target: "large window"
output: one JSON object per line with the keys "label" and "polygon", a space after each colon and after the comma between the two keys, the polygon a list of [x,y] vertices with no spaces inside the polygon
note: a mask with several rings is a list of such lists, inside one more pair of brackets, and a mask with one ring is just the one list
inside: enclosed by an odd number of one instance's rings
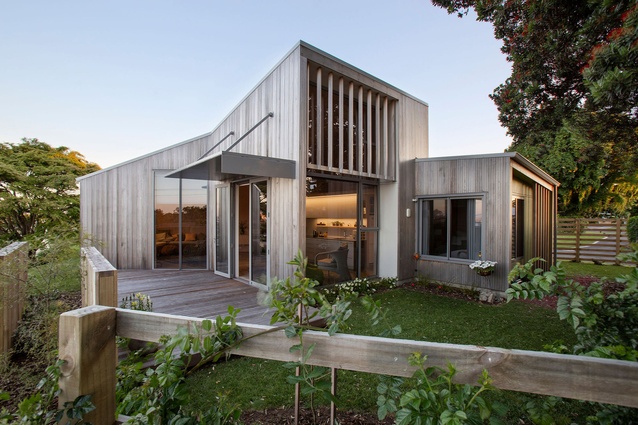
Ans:
{"label": "large window", "polygon": [[155,206],[154,210],[155,228],[155,268],[173,268],[180,269],[193,268],[197,269],[206,268],[206,247],[207,185],[199,180],[178,179],[165,177],[170,171],[155,171]]}
{"label": "large window", "polygon": [[524,256],[524,250],[525,244],[524,235],[525,231],[524,222],[524,199],[514,198],[512,201],[512,259],[522,259]]}
{"label": "large window", "polygon": [[324,278],[324,283],[350,280],[356,277],[377,276],[378,202],[378,186],[360,181],[350,181],[314,176],[308,176],[306,184],[306,226],[307,232],[306,251],[310,264],[316,265]]}
{"label": "large window", "polygon": [[437,257],[447,259],[462,259],[473,260],[478,259],[482,249],[482,221],[483,217],[482,198],[468,198],[440,197],[442,198],[421,199],[419,204],[420,208],[420,231],[419,246],[421,255]]}

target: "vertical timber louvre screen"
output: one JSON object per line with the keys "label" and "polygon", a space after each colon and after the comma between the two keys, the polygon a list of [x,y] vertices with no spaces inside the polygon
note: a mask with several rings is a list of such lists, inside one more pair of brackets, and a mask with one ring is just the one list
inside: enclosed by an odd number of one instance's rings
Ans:
{"label": "vertical timber louvre screen", "polygon": [[388,180],[396,180],[394,163],[396,145],[394,136],[395,118],[395,100],[382,93],[320,67],[314,69],[309,62],[307,70],[308,84],[306,92],[308,96],[308,168],[316,170]]}

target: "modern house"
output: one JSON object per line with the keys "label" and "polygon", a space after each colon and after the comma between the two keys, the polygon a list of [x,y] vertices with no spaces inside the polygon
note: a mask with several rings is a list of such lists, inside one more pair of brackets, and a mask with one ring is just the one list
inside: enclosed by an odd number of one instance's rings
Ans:
{"label": "modern house", "polygon": [[[429,277],[504,291],[503,278],[512,258],[525,258],[550,253],[554,231],[556,182],[520,155],[506,154],[447,159],[428,159],[428,104],[304,42],[299,42],[214,130],[209,133],[80,178],[82,231],[100,244],[100,251],[117,269],[209,269],[218,274],[266,288],[273,277],[285,278],[294,270],[287,263],[300,250],[333,282],[355,277],[384,276],[412,279],[418,271]],[[467,266],[479,254],[503,265],[494,276],[477,281]],[[542,235],[548,243],[534,244],[534,234]],[[512,199],[515,205],[523,212],[512,218]]]}

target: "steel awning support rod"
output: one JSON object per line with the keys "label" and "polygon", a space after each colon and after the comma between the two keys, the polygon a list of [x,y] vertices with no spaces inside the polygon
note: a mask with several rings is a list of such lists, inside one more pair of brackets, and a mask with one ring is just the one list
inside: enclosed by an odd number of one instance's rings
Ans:
{"label": "steel awning support rod", "polygon": [[198,158],[198,160],[204,158],[222,143],[230,136],[235,134],[234,131],[232,131],[229,133],[224,137],[217,143],[211,148]]}
{"label": "steel awning support rod", "polygon": [[232,145],[225,150],[227,152],[231,150],[233,148],[239,143],[247,136],[264,122],[269,118],[274,116],[274,112],[271,112],[263,118],[243,135],[236,140]]}

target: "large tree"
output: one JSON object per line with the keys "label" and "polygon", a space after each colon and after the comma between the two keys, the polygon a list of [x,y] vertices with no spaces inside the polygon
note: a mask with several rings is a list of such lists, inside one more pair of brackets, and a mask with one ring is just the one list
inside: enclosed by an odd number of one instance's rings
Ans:
{"label": "large tree", "polygon": [[623,213],[636,204],[638,176],[635,165],[638,161],[638,111],[636,104],[638,89],[638,7],[635,0],[432,0],[433,3],[461,16],[474,8],[478,20],[493,23],[495,37],[503,42],[502,50],[512,65],[512,75],[490,95],[499,110],[499,119],[514,140],[509,149],[519,151],[561,180],[561,213],[592,214],[603,209]]}
{"label": "large tree", "polygon": [[0,143],[0,240],[4,242],[12,240],[19,240],[33,234],[44,236],[51,229],[62,225],[76,227],[79,221],[79,196],[75,178],[101,169],[97,164],[89,162],[79,153],[64,147],[53,147],[36,139],[22,139],[22,143],[17,144],[7,143]]}

